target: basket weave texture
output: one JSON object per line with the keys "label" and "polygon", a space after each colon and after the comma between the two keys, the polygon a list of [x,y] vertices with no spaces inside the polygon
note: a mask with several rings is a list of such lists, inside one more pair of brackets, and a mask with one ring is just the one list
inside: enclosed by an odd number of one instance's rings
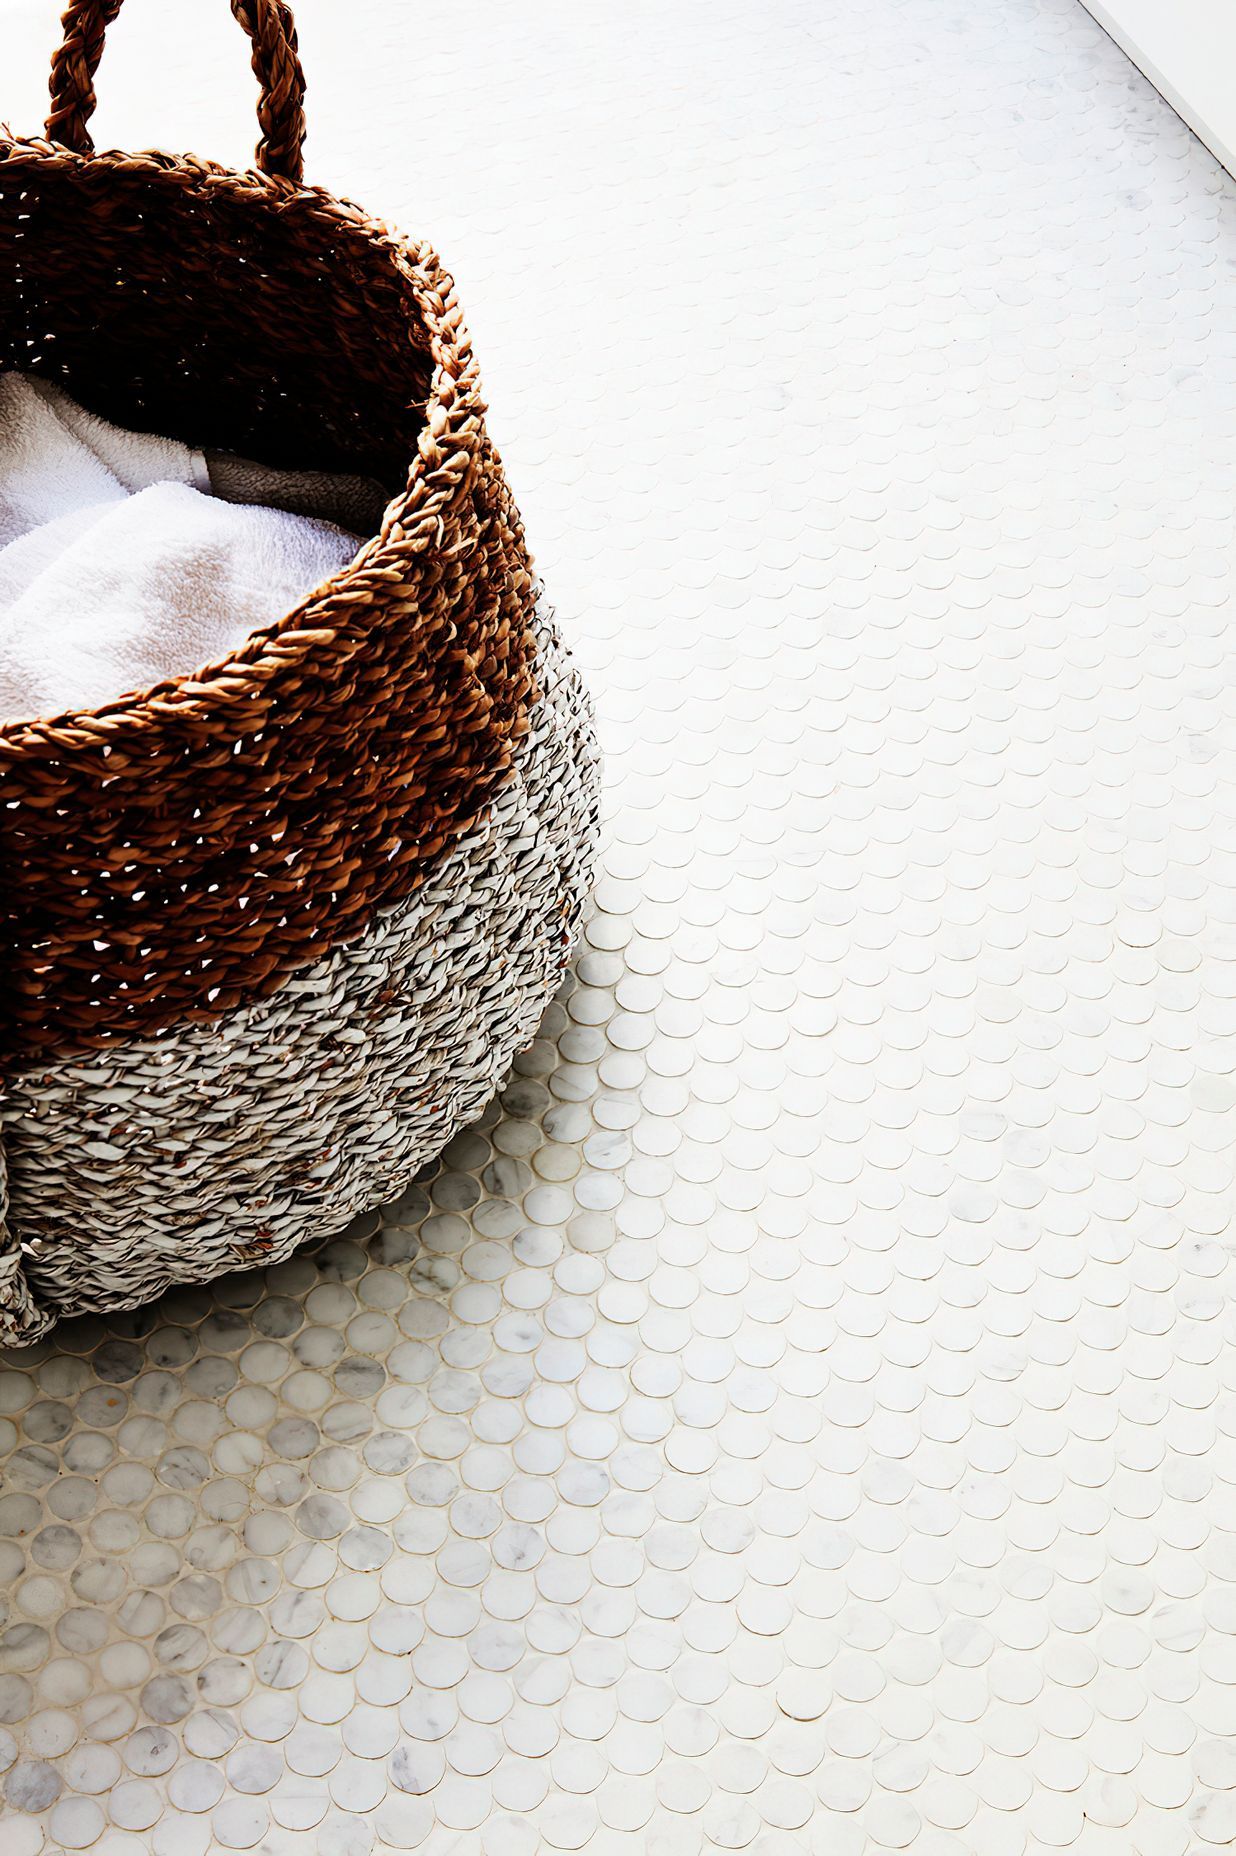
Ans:
{"label": "basket weave texture", "polygon": [[[528,1035],[566,960],[596,836],[596,758],[588,707],[539,594],[519,518],[485,427],[477,371],[451,280],[432,251],[302,180],[304,83],[291,16],[282,0],[230,0],[252,43],[262,134],[255,172],[233,173],[196,157],[93,151],[88,127],[103,39],[121,0],[72,0],[53,67],[47,138],[0,140],[0,365],[51,377],[104,418],[280,465],[364,473],[392,491],[381,525],[348,567],[228,658],[91,711],[0,722],[0,1337],[33,1338],[60,1309],[131,1305],[163,1285],[288,1247],[354,1214],[366,1190],[343,1148],[367,1156],[377,1198],[438,1149]],[[192,1195],[171,1191],[162,1163],[181,1168],[195,1128],[222,1164],[246,1155],[217,1219],[194,1220]],[[262,1012],[295,1026],[302,1084],[273,1094]],[[383,1045],[380,1080],[350,1059],[343,1027],[363,993],[365,1034]],[[352,949],[395,962],[375,993]],[[151,1106],[161,1079],[181,1078],[166,1115]],[[319,1181],[346,1171],[347,1190],[304,1189],[315,1167]],[[377,1029],[385,1006],[401,1024],[398,1050]],[[469,941],[492,950],[486,975],[463,953]],[[212,1052],[192,1095],[184,1065]]]}

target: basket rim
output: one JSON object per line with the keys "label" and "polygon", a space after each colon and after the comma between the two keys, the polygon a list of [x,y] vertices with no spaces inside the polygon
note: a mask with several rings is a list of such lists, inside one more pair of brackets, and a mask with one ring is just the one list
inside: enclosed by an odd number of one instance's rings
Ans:
{"label": "basket rim", "polygon": [[[27,169],[96,170],[135,176],[207,196],[220,194],[282,213],[303,211],[365,238],[408,282],[427,337],[432,368],[421,426],[404,485],[386,505],[378,532],[364,539],[349,564],[320,584],[286,613],[252,632],[234,652],[96,707],[65,711],[51,718],[0,719],[0,765],[20,758],[24,749],[45,756],[120,746],[131,728],[218,717],[239,704],[251,710],[254,696],[270,694],[280,675],[328,649],[340,666],[364,646],[375,615],[380,619],[410,560],[427,552],[442,536],[442,514],[478,454],[484,410],[475,362],[452,279],[432,245],[410,241],[358,204],[320,187],[251,169],[232,169],[194,154],[106,149],[84,155],[41,137],[19,137],[0,127],[0,192],[7,175]],[[399,622],[415,626],[417,617],[401,604]],[[368,614],[370,624],[348,623]]]}

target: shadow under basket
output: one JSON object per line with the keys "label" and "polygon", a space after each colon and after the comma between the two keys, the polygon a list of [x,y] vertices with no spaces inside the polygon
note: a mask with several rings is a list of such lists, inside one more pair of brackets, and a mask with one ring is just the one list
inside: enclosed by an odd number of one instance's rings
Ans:
{"label": "shadow under basket", "polygon": [[553,627],[483,415],[477,372],[450,280],[433,253],[302,180],[303,84],[291,15],[281,0],[230,0],[250,39],[261,89],[258,170],[237,174],[193,157],[94,153],[87,128],[104,33],[121,0],[74,0],[53,67],[48,139],[0,140],[0,367],[44,375],[108,420],[281,466],[358,473],[399,488],[350,566],[227,658],[94,711],[0,721],[0,1343],[31,1342],[63,1314],[134,1307],[171,1286],[280,1256],[396,1193],[486,1101],[536,1024],[565,967],[585,902],[597,833],[597,754],[588,699]]}

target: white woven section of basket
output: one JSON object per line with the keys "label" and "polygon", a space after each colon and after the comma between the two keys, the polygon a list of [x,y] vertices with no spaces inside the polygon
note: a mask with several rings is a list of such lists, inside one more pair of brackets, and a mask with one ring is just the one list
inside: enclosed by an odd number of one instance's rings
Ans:
{"label": "white woven section of basket", "polygon": [[0,1111],[0,1342],[32,1341],[61,1316],[144,1304],[174,1283],[200,1282],[247,1263],[277,1261],[309,1238],[327,1235],[373,1204],[392,1198],[488,1100],[518,1050],[530,1039],[566,965],[586,901],[597,834],[599,769],[589,701],[543,604],[538,615],[538,699],[510,770],[489,810],[409,899],[382,911],[366,935],[285,983],[272,997],[221,1020],[100,1052],[96,1058],[46,1063],[8,1078]]}

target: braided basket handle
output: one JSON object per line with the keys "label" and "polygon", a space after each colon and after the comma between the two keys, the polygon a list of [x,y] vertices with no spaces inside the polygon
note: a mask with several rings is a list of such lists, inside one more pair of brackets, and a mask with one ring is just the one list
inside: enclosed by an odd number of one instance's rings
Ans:
{"label": "braided basket handle", "polygon": [[[286,0],[230,0],[231,10],[252,41],[252,67],[261,87],[258,114],[262,133],[257,152],[257,166],[264,172],[299,184],[303,174],[302,151],[305,132],[304,108],[305,80],[298,54],[295,25]],[[106,30],[119,11],[123,0],[71,0],[63,16],[64,39],[53,60],[50,89],[52,107],[45,126],[48,138],[86,156],[94,151],[88,124],[97,100],[92,80],[101,58]]]}

